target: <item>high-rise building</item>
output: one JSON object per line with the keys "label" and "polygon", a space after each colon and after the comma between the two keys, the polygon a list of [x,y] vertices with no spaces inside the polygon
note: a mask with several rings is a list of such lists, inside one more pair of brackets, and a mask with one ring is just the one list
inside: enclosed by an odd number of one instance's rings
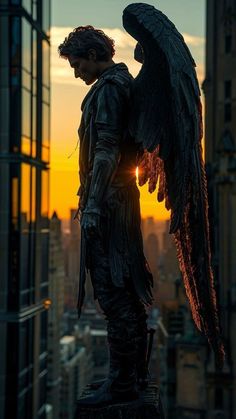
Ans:
{"label": "high-rise building", "polygon": [[37,419],[46,417],[47,343],[48,266],[48,183],[50,86],[49,57],[50,0],[0,0],[0,179],[0,270],[1,274],[0,291],[0,332],[1,340],[0,363],[0,406],[1,418],[6,419],[13,418]]}
{"label": "high-rise building", "polygon": [[236,250],[236,0],[207,0],[207,31],[206,54],[206,77],[203,85],[206,105],[206,160],[209,176],[210,218],[212,229],[211,233],[213,266],[217,287],[223,333],[227,354],[225,366],[221,373],[215,370],[213,363],[208,364],[206,375],[207,401],[207,418],[219,417],[224,418],[236,418],[236,337],[235,333],[236,323],[236,260],[235,256]]}
{"label": "high-rise building", "polygon": [[49,268],[49,295],[51,302],[51,306],[48,315],[48,379],[47,398],[48,404],[52,406],[52,419],[59,419],[60,401],[60,385],[61,381],[60,358],[60,339],[63,335],[62,319],[64,310],[64,283],[65,275],[63,251],[62,242],[61,221],[58,217],[55,211],[50,221],[50,249],[49,253],[50,257]]}

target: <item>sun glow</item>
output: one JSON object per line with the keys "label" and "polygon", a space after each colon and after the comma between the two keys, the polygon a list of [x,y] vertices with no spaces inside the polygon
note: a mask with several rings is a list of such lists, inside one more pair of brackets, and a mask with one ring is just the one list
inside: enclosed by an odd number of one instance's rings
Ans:
{"label": "sun glow", "polygon": [[[57,48],[59,44],[64,38],[74,28],[66,27],[53,27],[51,33],[52,51],[51,60],[52,92],[51,142],[50,181],[50,216],[55,209],[60,218],[70,218],[70,208],[77,208],[78,202],[77,190],[79,186],[78,167],[78,149],[75,150],[77,142],[77,130],[80,122],[81,112],[80,107],[83,99],[89,89],[83,82],[74,78],[73,71],[68,64],[68,62],[58,57]],[[140,71],[140,64],[134,61],[133,56],[134,47],[136,42],[127,34],[122,30],[118,28],[108,29],[103,30],[116,41],[116,62],[125,62],[128,66],[131,73],[135,76]],[[148,186],[147,184],[139,188],[140,192],[140,198],[141,212],[143,217],[152,216],[157,219],[169,219],[169,213],[165,208],[164,203],[158,203],[156,197],[156,191],[152,195],[148,191]],[[199,55],[197,69],[200,85],[204,76],[204,67],[201,57],[204,40],[203,38],[193,36],[185,33],[184,37],[190,48],[196,48],[192,51],[194,56]],[[138,183],[138,167],[135,171],[137,181]]]}

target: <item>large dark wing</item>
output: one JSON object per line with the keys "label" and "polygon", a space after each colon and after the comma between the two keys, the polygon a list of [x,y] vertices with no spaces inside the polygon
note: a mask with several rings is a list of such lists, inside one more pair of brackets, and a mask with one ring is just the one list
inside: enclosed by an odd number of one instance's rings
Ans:
{"label": "large dark wing", "polygon": [[207,337],[215,352],[218,363],[222,364],[224,356],[224,349],[220,337],[219,323],[216,304],[216,297],[210,259],[207,190],[206,179],[201,147],[202,129],[202,122],[200,94],[195,68],[195,63],[182,36],[166,16],[152,6],[142,3],[135,3],[128,6],[123,13],[123,26],[138,42],[136,49],[136,58],[143,63],[142,67],[133,84],[132,107],[130,122],[130,131],[136,141],[142,145],[144,152],[139,163],[139,184],[149,183],[149,191],[154,192],[159,178],[158,201],[165,200],[167,209],[171,209],[171,220],[170,233],[174,234],[179,262],[194,321],[197,326]]}

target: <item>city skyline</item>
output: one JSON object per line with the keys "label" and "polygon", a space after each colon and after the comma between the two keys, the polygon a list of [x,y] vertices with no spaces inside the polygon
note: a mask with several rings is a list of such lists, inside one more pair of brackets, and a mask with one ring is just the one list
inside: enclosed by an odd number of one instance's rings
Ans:
{"label": "city skyline", "polygon": [[[80,108],[82,100],[89,89],[82,81],[74,78],[73,72],[66,60],[58,57],[57,47],[74,27],[80,25],[91,24],[102,29],[115,40],[116,46],[115,62],[123,61],[127,64],[131,73],[136,76],[141,66],[133,58],[133,52],[136,41],[126,33],[122,27],[122,11],[131,1],[121,0],[112,3],[105,0],[96,1],[96,9],[91,1],[85,2],[71,1],[65,17],[64,6],[61,0],[53,0],[52,6],[51,51],[51,141],[50,208],[50,215],[56,210],[60,218],[68,219],[70,208],[76,208],[78,203],[76,194],[79,186],[78,171],[78,144],[77,131],[80,121]],[[205,1],[201,0],[198,4],[193,1],[179,0],[178,5],[169,0],[161,1],[144,1],[160,9],[172,20],[183,35],[196,61],[200,86],[204,78],[205,18]],[[141,198],[141,210],[143,219],[149,216],[162,220],[169,218],[169,214],[164,207],[164,203],[156,203],[156,193],[149,194],[146,185],[140,188]],[[182,10],[186,12],[183,16]]]}

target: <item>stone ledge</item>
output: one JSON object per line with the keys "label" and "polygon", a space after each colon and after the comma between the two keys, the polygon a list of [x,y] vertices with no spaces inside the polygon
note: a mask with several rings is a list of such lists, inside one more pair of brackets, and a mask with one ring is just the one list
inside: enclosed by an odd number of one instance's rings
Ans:
{"label": "stone ledge", "polygon": [[[114,404],[103,407],[82,407],[78,405],[76,411],[74,419],[165,419],[163,410],[160,399],[159,392],[158,388],[156,384],[151,382],[148,386],[146,390],[140,393],[139,399],[131,402],[127,402]],[[83,396],[90,394],[95,390],[85,389]]]}

